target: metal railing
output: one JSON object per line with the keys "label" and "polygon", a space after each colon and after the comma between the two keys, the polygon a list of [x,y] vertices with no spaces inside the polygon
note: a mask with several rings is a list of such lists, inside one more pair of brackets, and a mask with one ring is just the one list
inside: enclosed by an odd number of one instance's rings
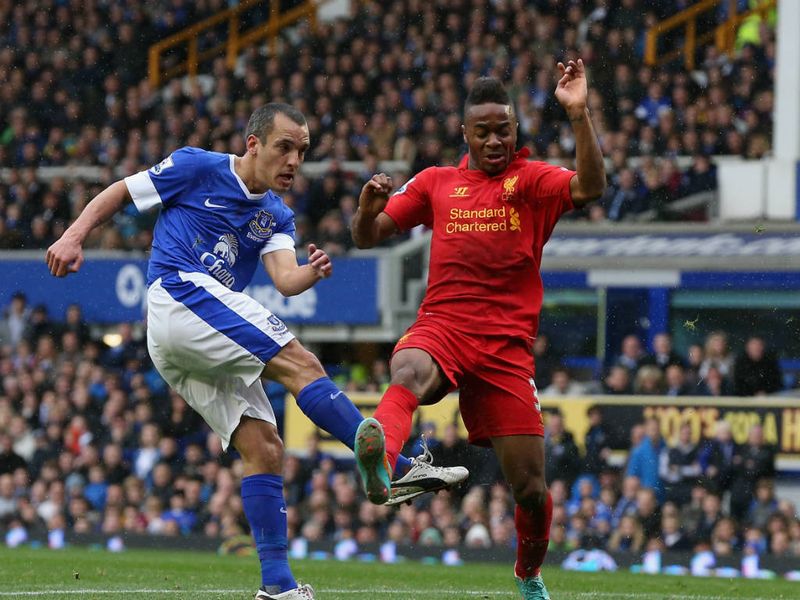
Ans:
{"label": "metal railing", "polygon": [[[271,50],[274,54],[277,36],[281,29],[293,24],[302,19],[308,19],[312,27],[316,27],[317,10],[320,0],[310,0],[284,12],[280,12],[280,4],[278,0],[242,0],[237,6],[220,12],[158,42],[150,47],[148,57],[148,78],[152,87],[156,89],[164,80],[185,74],[197,76],[199,65],[208,60],[224,54],[229,68],[234,68],[238,56],[242,49],[266,39],[270,40]],[[242,30],[242,15],[259,4],[269,5],[269,16],[268,20],[245,31]],[[227,21],[227,39],[207,49],[200,49],[200,36],[221,25]],[[177,63],[162,70],[162,56],[171,49],[186,46],[185,59],[180,59]]]}
{"label": "metal railing", "polygon": [[[695,67],[696,53],[698,48],[712,42],[721,53],[732,55],[735,48],[736,33],[740,25],[751,16],[758,15],[765,19],[768,13],[776,7],[777,0],[762,0],[756,8],[738,14],[736,0],[702,0],[696,4],[660,22],[648,29],[646,36],[645,55],[645,63],[651,66],[659,66],[683,57],[685,68],[692,71]],[[727,20],[708,31],[698,35],[697,30],[697,20],[712,10],[716,10],[722,2],[728,2],[729,9]],[[681,27],[685,27],[683,43],[680,47],[661,54],[658,51],[658,37]]]}

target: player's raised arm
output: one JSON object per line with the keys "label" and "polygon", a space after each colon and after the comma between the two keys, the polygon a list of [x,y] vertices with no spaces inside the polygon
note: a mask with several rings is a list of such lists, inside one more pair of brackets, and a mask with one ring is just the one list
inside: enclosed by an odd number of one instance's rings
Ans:
{"label": "player's raised arm", "polygon": [[383,211],[387,203],[392,186],[391,177],[381,173],[373,176],[363,187],[359,199],[358,209],[352,221],[352,237],[357,247],[363,249],[373,247],[385,239],[396,233],[397,229],[395,222]]}
{"label": "player's raised arm", "polygon": [[125,182],[121,180],[114,183],[98,194],[84,209],[76,220],[64,233],[61,238],[51,245],[46,254],[46,261],[51,274],[58,277],[62,277],[79,270],[83,262],[82,246],[86,238],[93,229],[104,223],[120,210],[128,202],[132,200]]}
{"label": "player's raised arm", "polygon": [[293,296],[301,293],[310,288],[321,279],[329,277],[332,273],[332,263],[327,253],[313,244],[308,245],[308,263],[302,266],[298,264],[295,253],[290,250],[278,250],[264,254],[262,259],[265,267],[277,290],[284,296]]}
{"label": "player's raised arm", "polygon": [[588,90],[584,64],[582,59],[576,61],[569,61],[567,67],[559,61],[558,68],[560,76],[555,93],[556,98],[566,111],[575,135],[576,147],[576,176],[570,181],[570,189],[573,202],[577,208],[601,197],[606,187],[606,176],[602,154],[587,107]]}

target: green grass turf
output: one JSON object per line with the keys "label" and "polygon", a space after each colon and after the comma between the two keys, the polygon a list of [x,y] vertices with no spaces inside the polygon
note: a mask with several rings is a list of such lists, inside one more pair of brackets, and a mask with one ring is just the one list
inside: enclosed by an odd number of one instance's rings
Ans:
{"label": "green grass turf", "polygon": [[[127,551],[119,554],[81,549],[54,551],[43,549],[0,549],[0,600],[7,598],[90,599],[108,600],[112,598],[174,600],[178,599],[227,600],[252,598],[258,579],[257,560],[253,557],[224,557],[206,553],[163,551]],[[370,599],[389,600],[433,600],[518,598],[511,576],[511,565],[475,564],[459,567],[434,566],[413,562],[396,565],[352,562],[318,561],[293,562],[294,575],[316,587],[318,600]],[[637,575],[627,573],[585,574],[549,569],[544,574],[553,600],[725,600],[742,598],[765,600],[800,600],[800,584],[783,581],[754,581]]]}

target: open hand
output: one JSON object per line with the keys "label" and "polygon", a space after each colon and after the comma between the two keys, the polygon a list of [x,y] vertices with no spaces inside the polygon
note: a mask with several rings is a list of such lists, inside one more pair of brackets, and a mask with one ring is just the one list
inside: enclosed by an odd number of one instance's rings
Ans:
{"label": "open hand", "polygon": [[383,173],[378,173],[365,183],[362,189],[359,199],[359,208],[369,214],[374,216],[383,211],[393,186],[391,177]]}
{"label": "open hand", "polygon": [[308,244],[308,262],[320,278],[328,278],[332,273],[332,263],[330,258],[324,250],[317,248],[315,244]]}
{"label": "open hand", "polygon": [[58,240],[50,246],[46,253],[46,262],[51,274],[57,277],[64,277],[68,274],[78,272],[84,260],[82,250],[81,243],[65,234]]}
{"label": "open hand", "polygon": [[581,58],[576,61],[569,61],[566,67],[561,61],[557,65],[560,76],[555,92],[555,96],[559,102],[564,108],[571,119],[582,116],[587,103],[588,90],[584,64]]}

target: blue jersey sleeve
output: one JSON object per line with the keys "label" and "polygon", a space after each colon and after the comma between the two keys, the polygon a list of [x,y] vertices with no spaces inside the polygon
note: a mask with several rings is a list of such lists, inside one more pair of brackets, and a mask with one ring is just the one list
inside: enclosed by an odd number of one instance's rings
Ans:
{"label": "blue jersey sleeve", "polygon": [[186,188],[195,178],[201,167],[206,152],[197,148],[184,147],[174,152],[159,163],[147,170],[125,178],[126,184],[136,207],[141,213],[156,207],[170,206],[183,194]]}
{"label": "blue jersey sleeve", "polygon": [[277,216],[273,235],[266,241],[260,253],[261,256],[274,251],[284,249],[294,251],[295,245],[295,238],[296,228],[294,214],[287,206],[281,214]]}

